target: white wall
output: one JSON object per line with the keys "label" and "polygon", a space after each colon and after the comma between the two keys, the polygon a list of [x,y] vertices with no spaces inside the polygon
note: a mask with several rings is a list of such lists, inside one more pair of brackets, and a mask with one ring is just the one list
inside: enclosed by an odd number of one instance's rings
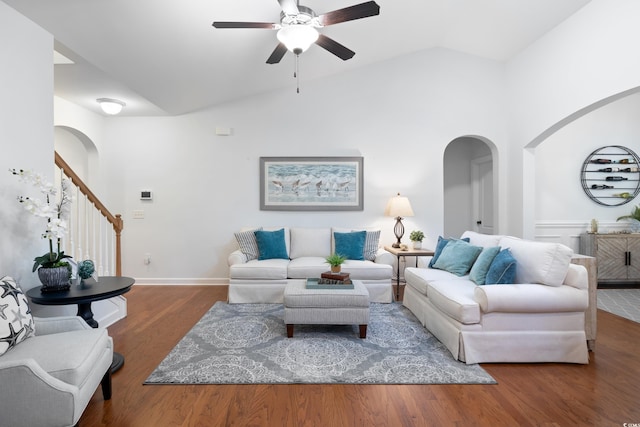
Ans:
{"label": "white wall", "polygon": [[[82,108],[59,97],[54,97],[54,122],[56,139],[55,143],[56,149],[63,158],[74,170],[80,162],[86,165],[86,169],[81,177],[86,184],[90,186],[93,193],[108,207],[109,203],[106,192],[108,183],[101,171],[102,164],[101,159],[101,148],[104,144],[104,123],[109,119]],[[84,158],[80,158],[80,151],[75,149],[79,144],[83,144]]]}
{"label": "white wall", "polygon": [[[290,90],[271,93],[204,111],[172,118],[121,118],[107,122],[102,157],[109,181],[108,198],[114,201],[114,212],[124,214],[124,274],[153,280],[191,278],[206,280],[228,278],[227,256],[235,247],[233,232],[245,226],[258,225],[325,226],[377,226],[383,230],[382,242],[393,242],[393,219],[383,217],[383,211],[389,198],[399,192],[410,198],[416,216],[405,220],[405,229],[422,229],[428,236],[425,245],[431,245],[442,231],[443,176],[442,155],[447,144],[461,135],[482,135],[503,147],[505,143],[502,85],[503,67],[497,63],[437,48],[324,80],[302,83],[301,94],[296,95],[293,81]],[[259,160],[260,156],[364,156],[364,212],[276,212],[259,210]],[[143,189],[153,189],[154,201],[141,203],[138,192]],[[215,136],[215,126],[233,127],[233,136]],[[132,210],[145,210],[145,219],[132,219]],[[146,253],[151,253],[152,263],[146,267],[142,261]]]}
{"label": "white wall", "polygon": [[11,168],[34,169],[53,180],[53,68],[52,64],[53,37],[0,1],[0,56],[3,60],[0,69],[0,145],[2,152],[0,159],[0,198],[3,202],[0,211],[0,221],[2,232],[0,243],[0,276],[12,275],[25,290],[40,284],[36,275],[31,272],[34,258],[48,251],[47,241],[40,238],[46,227],[45,219],[36,218],[25,211],[16,200],[17,195],[36,195],[38,191],[19,181],[7,171]]}

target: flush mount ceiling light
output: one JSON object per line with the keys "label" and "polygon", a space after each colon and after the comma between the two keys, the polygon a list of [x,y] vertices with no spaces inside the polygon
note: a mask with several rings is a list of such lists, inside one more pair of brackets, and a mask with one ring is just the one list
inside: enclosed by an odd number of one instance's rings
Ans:
{"label": "flush mount ceiling light", "polygon": [[96,100],[99,104],[104,113],[111,115],[116,115],[120,113],[122,109],[126,104],[122,101],[114,99],[106,98],[100,98]]}

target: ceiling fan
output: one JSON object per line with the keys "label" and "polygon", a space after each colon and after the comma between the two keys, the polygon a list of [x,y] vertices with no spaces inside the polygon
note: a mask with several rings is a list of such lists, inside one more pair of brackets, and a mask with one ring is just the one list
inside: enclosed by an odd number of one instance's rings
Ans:
{"label": "ceiling fan", "polygon": [[367,17],[378,15],[380,10],[379,6],[374,0],[319,15],[314,12],[311,8],[301,5],[294,0],[278,0],[282,10],[279,23],[247,22],[213,22],[213,27],[220,29],[237,28],[250,28],[278,30],[277,36],[279,43],[266,61],[269,65],[279,63],[288,50],[297,56],[304,52],[314,43],[344,60],[348,60],[354,56],[355,52],[332,39],[318,32],[318,28]]}

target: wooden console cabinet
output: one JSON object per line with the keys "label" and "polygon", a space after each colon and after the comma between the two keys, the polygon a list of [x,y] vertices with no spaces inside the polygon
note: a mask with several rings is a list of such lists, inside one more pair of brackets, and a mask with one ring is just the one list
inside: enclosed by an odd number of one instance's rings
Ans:
{"label": "wooden console cabinet", "polygon": [[598,283],[608,284],[611,283],[636,283],[640,282],[640,234],[621,234],[582,234],[580,237],[580,253],[589,256],[595,257],[597,261],[597,277]]}

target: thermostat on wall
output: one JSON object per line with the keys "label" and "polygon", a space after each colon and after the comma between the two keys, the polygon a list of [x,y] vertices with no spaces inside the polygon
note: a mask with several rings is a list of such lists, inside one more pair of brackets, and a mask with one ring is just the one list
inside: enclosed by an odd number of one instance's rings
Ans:
{"label": "thermostat on wall", "polygon": [[152,200],[152,192],[149,190],[142,190],[140,194],[140,199],[143,200]]}

